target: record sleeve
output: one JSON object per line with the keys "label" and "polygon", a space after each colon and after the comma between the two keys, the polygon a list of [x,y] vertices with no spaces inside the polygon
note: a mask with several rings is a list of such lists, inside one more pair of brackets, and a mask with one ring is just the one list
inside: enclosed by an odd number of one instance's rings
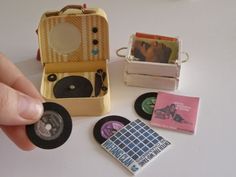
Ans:
{"label": "record sleeve", "polygon": [[199,97],[194,97],[178,95],[163,92],[159,92],[158,95],[154,109],[151,121],[151,125],[157,126],[158,127],[170,129],[180,131],[191,133],[194,133],[196,124],[198,108],[199,104]]}
{"label": "record sleeve", "polygon": [[137,174],[141,170],[165,150],[169,147],[171,143],[156,132],[150,127],[140,120],[137,119],[129,123],[114,134],[101,144],[102,148],[103,148],[133,174]]}

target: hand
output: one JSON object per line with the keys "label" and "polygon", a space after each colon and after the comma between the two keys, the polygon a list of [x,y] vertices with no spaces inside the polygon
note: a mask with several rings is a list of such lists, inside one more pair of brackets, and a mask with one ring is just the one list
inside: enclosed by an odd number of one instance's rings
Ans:
{"label": "hand", "polygon": [[25,129],[25,124],[31,124],[37,121],[41,116],[43,112],[43,108],[42,104],[43,100],[37,90],[31,82],[22,74],[18,68],[14,65],[2,54],[0,54],[0,127],[13,142],[20,148],[24,150],[31,150],[35,147],[29,140],[26,134]]}

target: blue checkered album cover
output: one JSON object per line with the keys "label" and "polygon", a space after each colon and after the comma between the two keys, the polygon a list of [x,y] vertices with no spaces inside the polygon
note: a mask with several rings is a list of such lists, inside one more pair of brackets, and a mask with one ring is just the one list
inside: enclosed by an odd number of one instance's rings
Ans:
{"label": "blue checkered album cover", "polygon": [[151,128],[141,121],[142,120],[137,119],[137,120],[131,122],[117,132],[103,143],[102,142],[102,147],[132,173],[135,174],[143,168],[147,164],[169,146],[171,143],[157,133]]}

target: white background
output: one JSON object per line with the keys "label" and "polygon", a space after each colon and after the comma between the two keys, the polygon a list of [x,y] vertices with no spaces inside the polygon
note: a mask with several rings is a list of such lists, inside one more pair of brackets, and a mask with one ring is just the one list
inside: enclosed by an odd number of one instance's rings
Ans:
{"label": "white background", "polygon": [[[142,0],[121,0],[117,1],[87,0],[88,6],[104,8],[108,16],[110,29],[110,46],[111,62],[109,66],[111,85],[111,112],[107,115],[116,114],[126,117],[131,120],[138,118],[133,108],[134,100],[142,93],[155,90],[142,88],[128,87],[124,85],[122,76],[123,72],[123,59],[115,56],[115,51],[120,47],[127,46],[129,36],[136,31],[174,36],[179,36],[183,42],[183,50],[190,54],[190,60],[182,66],[179,89],[173,93],[200,97],[200,107],[198,117],[197,131],[195,135],[188,135],[156,128],[156,131],[172,142],[172,147],[166,152],[162,154],[143,170],[137,176],[160,177],[220,177],[224,176],[235,177],[236,150],[235,131],[236,119],[235,115],[236,85],[235,75],[236,57],[235,53],[236,43],[236,0],[230,0]],[[70,177],[79,176],[114,177],[133,176],[127,171],[98,145],[94,139],[92,133],[93,126],[101,117],[78,117],[73,120],[74,125],[70,139],[62,146],[54,150],[46,150],[36,149],[31,152],[24,152],[19,149],[0,131],[0,177]],[[68,4],[84,3],[79,1],[53,0],[43,0],[39,1],[27,0],[16,1],[12,0],[0,0],[0,51],[6,54],[33,82],[39,88],[42,69],[41,64],[34,59],[37,51],[37,37],[35,33],[41,14],[48,10],[57,10]]]}

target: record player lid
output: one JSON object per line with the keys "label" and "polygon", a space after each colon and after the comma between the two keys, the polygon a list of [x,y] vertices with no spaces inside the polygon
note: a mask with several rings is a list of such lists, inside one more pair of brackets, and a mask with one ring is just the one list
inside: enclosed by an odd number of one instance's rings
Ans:
{"label": "record player lid", "polygon": [[52,12],[48,12],[44,13],[41,19],[38,30],[39,43],[41,59],[42,63],[50,63],[69,62],[88,61],[107,60],[109,57],[109,44],[108,25],[107,18],[105,13],[102,9],[96,8],[98,9],[87,8],[83,9],[82,6],[67,6],[58,11]]}

